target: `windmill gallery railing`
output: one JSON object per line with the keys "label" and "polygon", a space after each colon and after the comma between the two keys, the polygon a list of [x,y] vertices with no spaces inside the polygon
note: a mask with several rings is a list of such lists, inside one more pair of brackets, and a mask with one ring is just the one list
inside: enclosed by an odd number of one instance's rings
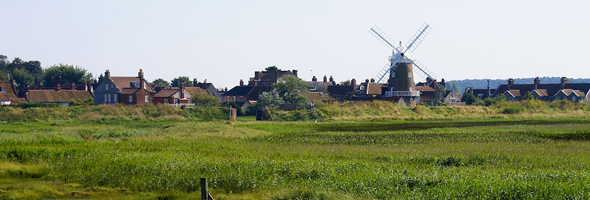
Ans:
{"label": "windmill gallery railing", "polygon": [[385,97],[394,97],[413,96],[420,96],[420,91],[385,91]]}

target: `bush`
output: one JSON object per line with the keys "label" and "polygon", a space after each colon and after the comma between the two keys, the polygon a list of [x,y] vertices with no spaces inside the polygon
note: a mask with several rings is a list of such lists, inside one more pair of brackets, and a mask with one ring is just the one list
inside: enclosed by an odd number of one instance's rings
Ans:
{"label": "bush", "polygon": [[513,106],[509,107],[505,107],[503,110],[503,113],[506,114],[516,114],[520,113],[524,111],[524,108],[521,106]]}

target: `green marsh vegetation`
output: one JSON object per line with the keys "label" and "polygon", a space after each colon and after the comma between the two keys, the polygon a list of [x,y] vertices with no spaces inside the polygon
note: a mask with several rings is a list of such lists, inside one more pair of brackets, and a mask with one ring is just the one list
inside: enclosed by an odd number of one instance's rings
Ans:
{"label": "green marsh vegetation", "polygon": [[[353,106],[327,105],[323,108],[330,116],[321,123],[310,117],[309,121],[287,122],[257,122],[247,118],[232,122],[199,118],[196,112],[222,115],[224,111],[214,110],[189,111],[164,107],[129,107],[117,106],[34,108],[0,107],[0,199],[69,199],[73,198],[126,199],[196,199],[199,195],[199,178],[207,176],[212,194],[219,199],[427,199],[444,198],[491,199],[589,199],[590,185],[590,116],[585,105],[564,105],[567,110],[560,110],[560,104],[542,104],[541,108],[528,107],[522,103],[493,107],[427,107],[403,108],[390,105],[386,102],[357,103]],[[504,113],[504,107],[524,107],[520,113]],[[356,118],[346,114],[365,111],[378,115],[358,114]],[[35,116],[21,115],[17,113],[29,113]],[[296,115],[286,112],[282,115]]]}

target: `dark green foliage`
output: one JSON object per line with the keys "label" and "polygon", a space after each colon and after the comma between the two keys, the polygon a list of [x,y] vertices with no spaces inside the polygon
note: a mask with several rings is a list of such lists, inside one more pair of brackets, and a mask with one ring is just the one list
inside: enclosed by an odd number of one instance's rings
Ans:
{"label": "dark green foliage", "polygon": [[534,98],[531,92],[529,91],[528,91],[523,95],[522,100],[530,100],[534,99]]}
{"label": "dark green foliage", "polygon": [[45,85],[51,84],[52,78],[57,80],[60,76],[64,80],[66,80],[71,83],[73,82],[77,85],[81,85],[85,83],[89,83],[93,81],[93,77],[91,73],[84,69],[77,66],[62,64],[54,65],[48,68],[44,69],[42,79]]}
{"label": "dark green foliage", "polygon": [[289,76],[282,82],[278,82],[272,85],[286,104],[295,104],[299,108],[306,108],[309,104],[309,100],[303,94],[309,92],[308,88],[308,84],[302,80],[294,76]]}
{"label": "dark green foliage", "polygon": [[482,105],[485,103],[482,100],[476,97],[472,94],[464,94],[461,100],[463,103],[464,101],[466,105]]}
{"label": "dark green foliage", "polygon": [[283,99],[277,94],[273,92],[264,92],[260,95],[259,96],[257,103],[256,101],[257,107],[277,107],[282,104],[285,103]]}
{"label": "dark green foliage", "polygon": [[221,102],[220,101],[217,97],[209,95],[205,93],[200,93],[193,95],[193,97],[192,102],[196,105],[194,106],[203,107],[214,107],[219,106]]}
{"label": "dark green foliage", "polygon": [[274,71],[279,71],[280,69],[275,66],[277,65],[273,66],[270,66],[265,68],[265,71],[269,72]]}
{"label": "dark green foliage", "polygon": [[194,82],[190,81],[190,78],[186,76],[178,76],[180,77],[175,78],[170,82],[172,87],[179,87],[180,85],[180,81],[184,81],[186,87],[193,87],[193,83]]}
{"label": "dark green foliage", "polygon": [[90,99],[78,100],[74,100],[76,99],[70,100],[69,105],[70,106],[89,106],[94,105],[94,100],[89,98]]}
{"label": "dark green foliage", "polygon": [[167,81],[161,78],[157,78],[159,79],[156,79],[151,83],[157,86],[162,87],[170,86],[170,83]]}
{"label": "dark green foliage", "polygon": [[243,110],[237,103],[233,102],[226,102],[221,105],[221,106],[226,108],[228,107],[235,108],[237,112],[237,115],[240,116],[244,116],[245,114],[245,112]]}

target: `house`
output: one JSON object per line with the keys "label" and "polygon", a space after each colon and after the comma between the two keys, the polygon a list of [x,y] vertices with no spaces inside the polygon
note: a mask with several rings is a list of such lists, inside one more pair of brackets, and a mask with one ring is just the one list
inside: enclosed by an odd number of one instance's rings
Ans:
{"label": "house", "polygon": [[530,92],[534,99],[545,101],[564,100],[575,102],[587,101],[590,90],[590,83],[567,83],[567,78],[562,76],[560,83],[546,84],[541,84],[539,76],[534,79],[533,84],[514,84],[514,79],[510,78],[507,84],[500,84],[495,91],[493,95],[494,96],[501,94],[505,95],[508,101],[515,101],[522,100],[523,96],[528,92]]}
{"label": "house", "polygon": [[251,77],[249,81],[248,86],[257,86],[268,87],[272,87],[273,84],[279,82],[277,81],[283,80],[287,77],[289,76],[293,76],[298,77],[298,70],[273,70],[269,71],[255,71],[254,77]]}
{"label": "house", "polygon": [[71,87],[67,90],[61,89],[60,83],[57,83],[55,89],[30,90],[25,91],[25,100],[28,102],[46,104],[55,104],[67,106],[71,100],[81,101],[91,99],[93,99],[92,93],[87,90],[76,90]]}
{"label": "house", "polygon": [[214,96],[220,99],[222,98],[221,94],[220,94],[212,83],[208,83],[206,79],[202,82],[198,82],[196,78],[193,81],[193,87],[200,88],[206,91],[210,96]]}
{"label": "house", "polygon": [[445,95],[444,100],[443,102],[449,105],[463,105],[463,103],[461,101],[462,96],[454,91],[455,90],[448,90]]}
{"label": "house", "polygon": [[[347,94],[353,97],[350,99],[357,101],[370,101],[378,99],[380,99],[382,94],[382,86],[376,83],[374,79],[368,80],[370,79],[366,79],[365,82],[362,83],[357,86],[355,86],[355,89]],[[356,85],[356,79],[355,81],[351,81],[351,85]]]}
{"label": "house", "polygon": [[154,89],[148,83],[144,78],[144,75],[142,69],[140,69],[137,77],[118,77],[110,76],[109,70],[105,71],[104,77],[95,89],[95,97],[94,99],[95,105],[104,104],[116,104],[118,103],[132,105],[140,105],[154,103],[154,96],[156,93]]}
{"label": "house", "polygon": [[350,96],[357,87],[356,83],[356,79],[353,78],[350,85],[329,85],[327,88],[328,94],[333,97],[338,101],[341,101],[348,100],[352,97]]}
{"label": "house", "polygon": [[18,100],[16,90],[16,86],[15,88],[13,77],[11,76],[9,82],[0,82],[0,105],[9,105],[13,102]]}
{"label": "house", "polygon": [[181,81],[180,85],[181,86],[177,88],[163,89],[159,90],[154,96],[154,103],[171,104],[191,104],[192,102],[192,96],[189,92],[185,90],[185,83]]}
{"label": "house", "polygon": [[317,79],[314,75],[312,78],[312,81],[306,81],[306,83],[310,86],[308,87],[310,92],[328,92],[327,89],[330,85],[336,85],[334,81],[332,76],[330,76],[329,82],[327,76],[325,76],[323,77],[323,81],[317,81]]}
{"label": "house", "polygon": [[239,107],[245,108],[249,105],[253,104],[258,101],[259,95],[265,92],[269,92],[273,89],[269,86],[252,86],[248,85],[248,86],[244,85],[243,80],[240,80],[240,85],[235,87],[228,91],[223,94],[221,101],[222,103],[229,102],[235,102]]}

